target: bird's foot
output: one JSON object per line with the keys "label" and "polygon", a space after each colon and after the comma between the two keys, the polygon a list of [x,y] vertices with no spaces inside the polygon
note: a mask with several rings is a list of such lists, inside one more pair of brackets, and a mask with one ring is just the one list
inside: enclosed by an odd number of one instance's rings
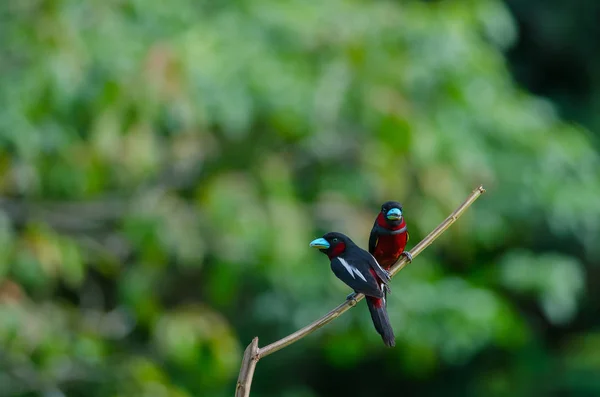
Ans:
{"label": "bird's foot", "polygon": [[409,263],[411,263],[413,259],[413,257],[411,253],[407,251],[403,251],[401,255],[405,256],[407,259]]}
{"label": "bird's foot", "polygon": [[346,299],[347,300],[356,300],[357,293],[355,292],[353,292],[347,296]]}

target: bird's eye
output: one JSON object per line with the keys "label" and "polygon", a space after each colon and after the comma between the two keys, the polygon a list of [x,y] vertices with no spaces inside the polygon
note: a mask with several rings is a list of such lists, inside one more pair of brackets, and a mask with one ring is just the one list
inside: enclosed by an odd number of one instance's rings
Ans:
{"label": "bird's eye", "polygon": [[338,242],[338,238],[334,238],[333,237],[332,242],[337,243]]}

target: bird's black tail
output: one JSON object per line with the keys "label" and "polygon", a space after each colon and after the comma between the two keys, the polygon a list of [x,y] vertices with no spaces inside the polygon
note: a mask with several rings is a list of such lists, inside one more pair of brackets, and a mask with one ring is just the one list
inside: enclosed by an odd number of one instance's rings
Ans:
{"label": "bird's black tail", "polygon": [[381,336],[385,345],[389,347],[395,346],[395,337],[389,319],[387,312],[385,303],[382,298],[366,297],[367,304],[376,330]]}

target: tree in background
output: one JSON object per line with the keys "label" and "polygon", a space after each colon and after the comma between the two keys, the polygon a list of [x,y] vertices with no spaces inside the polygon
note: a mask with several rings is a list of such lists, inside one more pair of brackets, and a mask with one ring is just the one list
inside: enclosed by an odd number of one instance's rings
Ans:
{"label": "tree in background", "polygon": [[145,1],[8,0],[0,5],[0,191],[3,197],[0,220],[0,395],[137,396],[231,396],[243,347],[256,334],[266,343],[299,328],[333,307],[347,292],[306,244],[324,231],[339,230],[365,246],[375,211],[384,200],[401,200],[411,228],[411,244],[417,241],[450,212],[473,187],[483,182],[489,193],[449,233],[400,275],[389,299],[390,317],[397,336],[397,348],[385,350],[363,311],[357,309],[307,339],[260,363],[253,387],[253,396],[367,396],[389,394],[499,396],[590,395],[599,391],[597,350],[600,346],[597,273],[600,208],[599,158],[583,129],[562,122],[549,102],[526,93],[512,81],[504,54],[518,36],[514,21],[501,1],[397,2],[232,0],[227,2]]}

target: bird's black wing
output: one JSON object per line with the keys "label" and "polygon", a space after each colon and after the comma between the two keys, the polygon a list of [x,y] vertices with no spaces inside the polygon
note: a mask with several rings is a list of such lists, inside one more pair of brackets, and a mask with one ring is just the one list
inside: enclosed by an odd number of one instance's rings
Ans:
{"label": "bird's black wing", "polygon": [[377,226],[377,218],[371,230],[369,240],[368,248],[370,253],[373,254],[377,245],[378,239],[378,233],[376,232]]}
{"label": "bird's black wing", "polygon": [[382,268],[373,255],[363,250],[362,250],[360,254],[361,260],[365,262],[369,265],[371,269],[373,269],[377,276],[387,286],[391,278],[388,272]]}
{"label": "bird's black wing", "polygon": [[331,266],[332,270],[336,276],[355,291],[372,297],[381,298],[384,296],[384,292],[373,275],[370,272],[368,262],[352,260],[348,260],[341,257],[336,257],[331,260]]}

